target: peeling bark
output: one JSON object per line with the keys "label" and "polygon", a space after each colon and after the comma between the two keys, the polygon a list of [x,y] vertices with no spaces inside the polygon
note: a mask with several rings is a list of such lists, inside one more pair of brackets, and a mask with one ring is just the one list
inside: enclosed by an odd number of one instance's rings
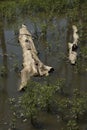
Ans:
{"label": "peeling bark", "polygon": [[68,43],[69,51],[69,61],[72,63],[70,64],[75,64],[77,59],[77,53],[78,45],[79,35],[77,34],[78,30],[76,26],[74,25],[72,26],[73,30],[73,40],[74,38],[73,43]]}
{"label": "peeling bark", "polygon": [[23,69],[21,71],[21,82],[20,84],[19,91],[23,89],[26,85],[31,76],[48,76],[49,74],[53,69],[52,67],[44,65],[40,60],[37,55],[38,55],[37,51],[34,45],[34,42],[33,42],[31,33],[28,31],[26,26],[24,25],[23,24],[19,31],[19,41],[23,51]]}

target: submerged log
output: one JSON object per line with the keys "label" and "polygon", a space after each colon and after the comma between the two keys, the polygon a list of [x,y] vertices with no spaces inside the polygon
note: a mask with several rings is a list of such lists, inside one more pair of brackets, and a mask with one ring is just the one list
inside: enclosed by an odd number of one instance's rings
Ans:
{"label": "submerged log", "polygon": [[78,45],[79,35],[77,34],[78,30],[76,26],[74,25],[72,26],[73,30],[73,43],[68,43],[69,53],[69,62],[70,60],[71,64],[75,64],[77,59],[77,53]]}
{"label": "submerged log", "polygon": [[21,81],[19,89],[19,91],[23,89],[26,85],[31,76],[48,76],[49,74],[53,69],[52,67],[44,65],[40,60],[38,57],[38,53],[34,45],[34,42],[33,42],[31,33],[28,31],[26,26],[24,25],[23,24],[19,31],[19,41],[23,51],[23,69],[21,71]]}

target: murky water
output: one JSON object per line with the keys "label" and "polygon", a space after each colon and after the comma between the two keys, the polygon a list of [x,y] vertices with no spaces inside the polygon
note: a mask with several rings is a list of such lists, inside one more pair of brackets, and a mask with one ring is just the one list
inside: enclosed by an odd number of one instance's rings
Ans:
{"label": "murky water", "polygon": [[[3,20],[0,24],[0,68],[2,68],[2,66],[5,66],[7,71],[7,75],[6,77],[0,76],[0,130],[7,130],[10,128],[12,121],[12,114],[8,101],[9,98],[13,98],[14,97],[16,98],[20,96],[20,94],[17,90],[20,82],[20,75],[14,71],[15,64],[17,64],[21,71],[22,65],[22,50],[18,42],[18,31],[21,26],[22,23],[26,24],[33,36],[37,37],[34,41],[36,47],[39,52],[39,57],[44,64],[49,65],[53,67],[55,71],[49,76],[49,80],[52,81],[56,81],[56,79],[61,78],[65,79],[66,83],[66,91],[70,93],[72,93],[73,88],[77,88],[84,91],[85,90],[87,91],[86,79],[87,75],[86,67],[85,66],[83,70],[83,66],[81,63],[80,68],[81,72],[78,72],[78,68],[77,66],[73,66],[69,63],[68,58],[68,50],[67,45],[68,41],[67,37],[70,37],[70,34],[66,33],[68,32],[68,28],[69,22],[66,17],[57,17],[53,18],[53,19],[48,26],[46,35],[44,38],[41,33],[43,24],[46,24],[46,18],[40,17],[42,16],[37,16],[33,18],[28,16],[24,17],[21,17],[16,20],[12,23],[11,23],[7,21],[6,20],[4,25]],[[44,123],[46,127],[46,130],[56,130],[60,129],[61,130],[63,126],[63,122],[58,122],[56,115],[46,114],[48,113],[43,113],[40,118]],[[17,119],[19,120],[16,123],[16,130],[35,130],[35,128],[28,122],[23,123],[21,119]],[[42,81],[46,79],[43,77],[36,77],[35,80],[40,81]],[[85,130],[87,127],[85,124],[81,129],[81,130]]]}

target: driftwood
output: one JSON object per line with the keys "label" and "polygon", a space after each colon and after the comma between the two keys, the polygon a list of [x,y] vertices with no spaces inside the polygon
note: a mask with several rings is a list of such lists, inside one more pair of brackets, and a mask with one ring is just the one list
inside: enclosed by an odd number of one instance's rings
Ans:
{"label": "driftwood", "polygon": [[19,89],[19,91],[23,89],[26,85],[31,76],[48,76],[49,74],[53,69],[52,67],[44,65],[40,60],[38,57],[38,53],[34,45],[34,42],[33,42],[31,33],[28,31],[26,26],[24,25],[23,24],[19,31],[19,41],[23,51],[23,69],[21,71],[21,81]]}
{"label": "driftwood", "polygon": [[68,43],[69,51],[69,62],[70,60],[71,64],[75,64],[77,59],[77,55],[78,43],[79,37],[77,33],[77,31],[78,31],[76,26],[74,25],[72,26],[73,30],[73,43]]}

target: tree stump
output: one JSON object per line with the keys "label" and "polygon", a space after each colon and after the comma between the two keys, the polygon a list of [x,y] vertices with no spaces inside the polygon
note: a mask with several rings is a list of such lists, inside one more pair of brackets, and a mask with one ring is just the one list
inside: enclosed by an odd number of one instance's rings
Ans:
{"label": "tree stump", "polygon": [[38,53],[34,45],[34,42],[33,42],[31,33],[28,31],[26,26],[24,25],[23,24],[19,31],[19,41],[22,48],[23,54],[23,69],[21,71],[21,81],[19,89],[19,91],[23,89],[27,84],[27,83],[31,76],[48,76],[50,72],[54,70],[52,67],[44,65],[40,60],[38,57]]}

